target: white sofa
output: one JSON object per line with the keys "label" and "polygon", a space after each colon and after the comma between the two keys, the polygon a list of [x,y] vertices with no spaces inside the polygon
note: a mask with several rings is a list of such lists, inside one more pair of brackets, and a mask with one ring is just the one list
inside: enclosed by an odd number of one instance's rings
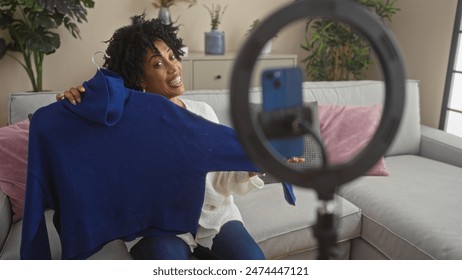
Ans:
{"label": "white sofa", "polygon": [[[340,259],[462,259],[462,181],[462,139],[435,129],[420,125],[419,98],[419,81],[407,81],[405,112],[399,131],[392,145],[385,155],[385,162],[390,176],[363,176],[339,188],[335,199]],[[317,244],[312,234],[312,229],[316,221],[317,196],[313,190],[296,187],[297,205],[292,207],[285,202],[280,184],[275,183],[236,199],[246,225],[269,259],[316,259]],[[320,104],[337,104],[356,105],[379,104],[383,101],[384,84],[378,81],[351,81],[347,82],[304,82],[303,87],[305,101],[316,101]],[[18,259],[22,221],[11,224],[11,207],[7,196],[0,192],[0,259]],[[9,122],[14,123],[24,119],[38,108],[55,100],[54,93],[11,94],[9,98]],[[211,105],[217,114],[221,123],[231,126],[228,91],[224,90],[190,91],[183,98],[205,101]],[[128,250],[132,244],[116,240],[91,257],[95,259],[131,259]],[[59,238],[49,218],[49,228],[54,258],[60,258]],[[259,100],[259,88],[251,92],[251,100]]]}

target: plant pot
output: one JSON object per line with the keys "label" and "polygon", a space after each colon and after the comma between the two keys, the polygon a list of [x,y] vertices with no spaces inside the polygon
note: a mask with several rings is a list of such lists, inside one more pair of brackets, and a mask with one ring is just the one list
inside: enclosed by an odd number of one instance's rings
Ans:
{"label": "plant pot", "polygon": [[205,32],[205,53],[208,54],[212,54],[217,55],[224,54],[225,50],[225,33],[217,30],[212,30],[209,32]]}
{"label": "plant pot", "polygon": [[159,10],[158,18],[162,20],[164,24],[170,24],[172,23],[171,18],[170,12],[168,8],[166,7],[161,7]]}
{"label": "plant pot", "polygon": [[265,45],[262,50],[261,53],[262,54],[267,54],[271,53],[272,47],[272,40],[269,40]]}

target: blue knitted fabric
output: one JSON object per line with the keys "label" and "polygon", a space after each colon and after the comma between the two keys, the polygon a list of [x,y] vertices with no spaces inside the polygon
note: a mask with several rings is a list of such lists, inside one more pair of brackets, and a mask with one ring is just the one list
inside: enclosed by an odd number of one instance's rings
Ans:
{"label": "blue knitted fabric", "polygon": [[75,106],[66,100],[54,103],[35,112],[30,125],[28,168],[21,248],[21,259],[51,259],[44,216],[45,209],[54,209],[54,223],[61,240],[63,259],[85,259],[97,251],[106,243],[115,239],[131,240],[137,236],[170,235],[196,231],[203,201],[206,173],[212,171],[258,171],[254,164],[250,161],[237,139],[235,131],[225,126],[213,123],[176,105],[160,95],[144,93],[125,88],[122,79],[117,75],[103,69],[97,72],[93,78],[83,84],[86,89],[85,102]]}

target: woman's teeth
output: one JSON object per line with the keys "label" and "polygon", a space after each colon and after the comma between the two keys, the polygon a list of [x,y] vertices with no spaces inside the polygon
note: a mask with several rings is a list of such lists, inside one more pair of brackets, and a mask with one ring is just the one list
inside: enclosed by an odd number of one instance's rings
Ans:
{"label": "woman's teeth", "polygon": [[176,76],[175,78],[168,82],[169,86],[173,86],[173,87],[181,85],[182,81],[180,76]]}

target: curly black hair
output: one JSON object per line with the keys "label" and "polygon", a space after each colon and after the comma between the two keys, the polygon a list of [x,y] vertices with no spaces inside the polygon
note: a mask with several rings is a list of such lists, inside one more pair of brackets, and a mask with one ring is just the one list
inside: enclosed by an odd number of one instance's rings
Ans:
{"label": "curly black hair", "polygon": [[109,43],[106,52],[105,62],[103,66],[107,69],[121,75],[124,81],[126,87],[137,90],[142,90],[140,82],[143,71],[143,64],[148,48],[152,49],[155,54],[160,54],[159,50],[154,46],[154,41],[161,40],[170,48],[179,61],[184,54],[182,39],[177,36],[178,31],[178,27],[171,24],[164,24],[161,19],[157,18],[146,20],[145,14],[135,16],[131,17],[131,24],[123,27],[116,30],[112,37],[104,43]]}

